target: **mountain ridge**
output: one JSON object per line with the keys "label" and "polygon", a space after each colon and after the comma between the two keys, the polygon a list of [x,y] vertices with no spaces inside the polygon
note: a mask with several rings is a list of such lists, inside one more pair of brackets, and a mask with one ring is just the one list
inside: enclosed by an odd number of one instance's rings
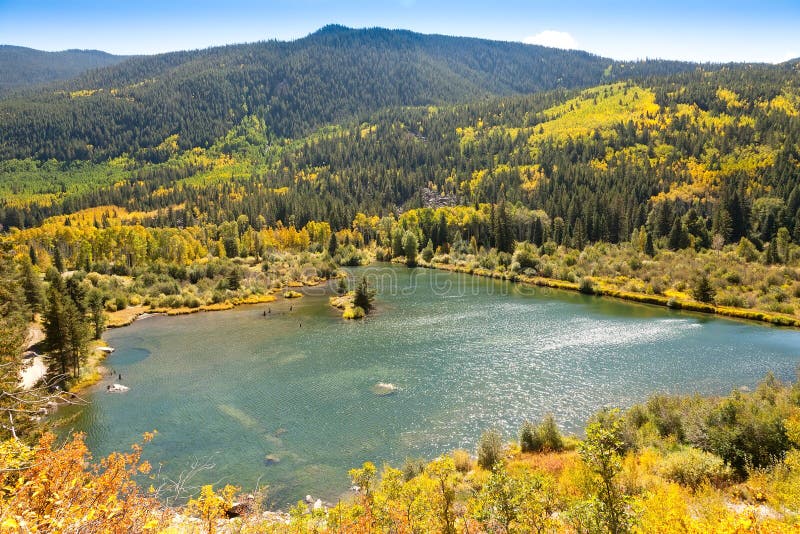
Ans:
{"label": "mountain ridge", "polygon": [[354,29],[332,24],[293,42],[269,41],[129,58],[121,63],[88,71],[69,81],[0,101],[0,158],[105,159],[144,148],[156,147],[175,134],[181,148],[209,145],[249,113],[262,117],[271,133],[279,137],[299,137],[323,125],[349,120],[389,107],[463,103],[487,97],[533,93],[553,89],[586,87],[607,81],[680,72],[695,69],[697,64],[665,61],[618,62],[582,51],[569,51],[524,44],[472,38],[420,34],[406,30]]}
{"label": "mountain ridge", "polygon": [[114,55],[101,50],[85,49],[71,49],[59,51],[44,51],[22,46],[6,44],[0,44],[0,96],[15,90],[28,88],[36,85],[54,82],[65,81],[90,69],[107,66],[123,61],[131,56]]}

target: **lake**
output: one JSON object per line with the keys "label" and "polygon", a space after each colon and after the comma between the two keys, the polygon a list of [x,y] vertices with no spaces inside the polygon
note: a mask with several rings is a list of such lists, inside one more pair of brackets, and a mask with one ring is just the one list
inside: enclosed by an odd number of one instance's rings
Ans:
{"label": "lake", "polygon": [[[350,270],[353,277],[366,273],[378,291],[376,311],[361,322],[344,321],[330,305],[323,288],[306,288],[307,295],[301,299],[186,316],[146,318],[104,336],[116,350],[106,362],[131,390],[123,394],[105,393],[110,377],[89,390],[90,405],[61,409],[56,416],[67,428],[86,432],[88,445],[96,456],[127,449],[146,431],[159,430],[144,456],[171,478],[199,463],[215,466],[198,474],[194,483],[233,483],[246,489],[267,484],[270,504],[282,508],[308,494],[334,501],[348,489],[347,470],[367,460],[398,465],[408,457],[432,457],[459,447],[473,450],[481,431],[495,426],[511,440],[524,419],[535,420],[550,411],[565,431],[579,433],[588,417],[603,406],[629,406],[655,392],[721,394],[740,386],[753,387],[770,369],[781,379],[793,380],[800,357],[800,332],[571,293],[446,272],[380,265]],[[392,383],[399,389],[393,395],[379,396],[372,389],[379,382]],[[266,455],[280,460],[268,466]]]}

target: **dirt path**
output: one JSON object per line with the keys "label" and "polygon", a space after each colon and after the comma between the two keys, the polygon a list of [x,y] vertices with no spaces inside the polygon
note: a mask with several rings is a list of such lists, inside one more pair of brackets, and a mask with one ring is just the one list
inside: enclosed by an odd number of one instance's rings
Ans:
{"label": "dirt path", "polygon": [[39,380],[40,380],[47,374],[47,368],[43,356],[38,355],[28,360],[29,362],[20,374],[20,386],[26,390],[33,388]]}
{"label": "dirt path", "polygon": [[34,322],[29,324],[27,338],[27,343],[26,348],[29,349],[44,340],[45,336],[41,326],[38,322]]}

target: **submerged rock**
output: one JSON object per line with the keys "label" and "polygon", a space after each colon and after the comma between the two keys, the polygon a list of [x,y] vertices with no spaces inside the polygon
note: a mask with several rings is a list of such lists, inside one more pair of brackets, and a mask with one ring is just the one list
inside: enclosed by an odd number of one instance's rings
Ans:
{"label": "submerged rock", "polygon": [[280,458],[278,456],[271,454],[269,454],[265,456],[264,461],[265,465],[269,466],[272,465],[276,464],[280,462]]}
{"label": "submerged rock", "polygon": [[392,383],[379,382],[372,387],[373,393],[379,396],[387,396],[395,393],[400,389]]}

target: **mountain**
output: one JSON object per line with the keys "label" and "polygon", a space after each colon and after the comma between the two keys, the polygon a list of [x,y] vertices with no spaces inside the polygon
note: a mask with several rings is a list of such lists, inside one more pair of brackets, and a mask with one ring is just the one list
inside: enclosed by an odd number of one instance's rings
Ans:
{"label": "mountain", "polygon": [[358,213],[383,216],[425,206],[478,204],[503,200],[564,220],[563,236],[615,242],[628,239],[633,230],[647,224],[658,239],[670,233],[675,217],[692,212],[692,233],[705,244],[716,232],[735,242],[747,234],[761,247],[783,225],[800,241],[800,77],[795,69],[768,65],[742,65],[712,71],[700,70],[633,82],[613,82],[582,90],[557,90],[443,106],[391,107],[342,124],[326,126],[302,138],[278,140],[270,136],[262,117],[249,115],[209,147],[181,150],[174,136],[158,146],[104,162],[12,160],[0,162],[0,223],[5,227],[35,226],[48,217],[100,206],[119,206],[140,213],[158,213],[173,226],[195,221],[219,224],[243,216],[270,225],[291,221],[300,227],[311,221],[326,221],[336,229],[349,227]]}
{"label": "mountain", "polygon": [[95,50],[69,50],[57,52],[46,52],[24,47],[5,45],[0,45],[0,96],[13,90],[50,82],[63,81],[74,77],[88,70],[113,65],[125,60],[128,56],[118,56]]}
{"label": "mountain", "polygon": [[524,44],[381,29],[351,29],[340,26],[328,26],[304,38],[290,42],[270,41],[132,58],[117,65],[90,71],[59,86],[0,101],[0,158],[103,159],[161,145],[166,138],[176,134],[179,147],[208,146],[250,113],[262,118],[271,133],[284,138],[304,135],[321,125],[349,120],[392,106],[436,105],[469,101],[494,96],[530,93],[549,89],[583,87],[618,79],[679,72],[696,68],[696,64],[661,61],[623,63],[579,51],[560,50]]}

